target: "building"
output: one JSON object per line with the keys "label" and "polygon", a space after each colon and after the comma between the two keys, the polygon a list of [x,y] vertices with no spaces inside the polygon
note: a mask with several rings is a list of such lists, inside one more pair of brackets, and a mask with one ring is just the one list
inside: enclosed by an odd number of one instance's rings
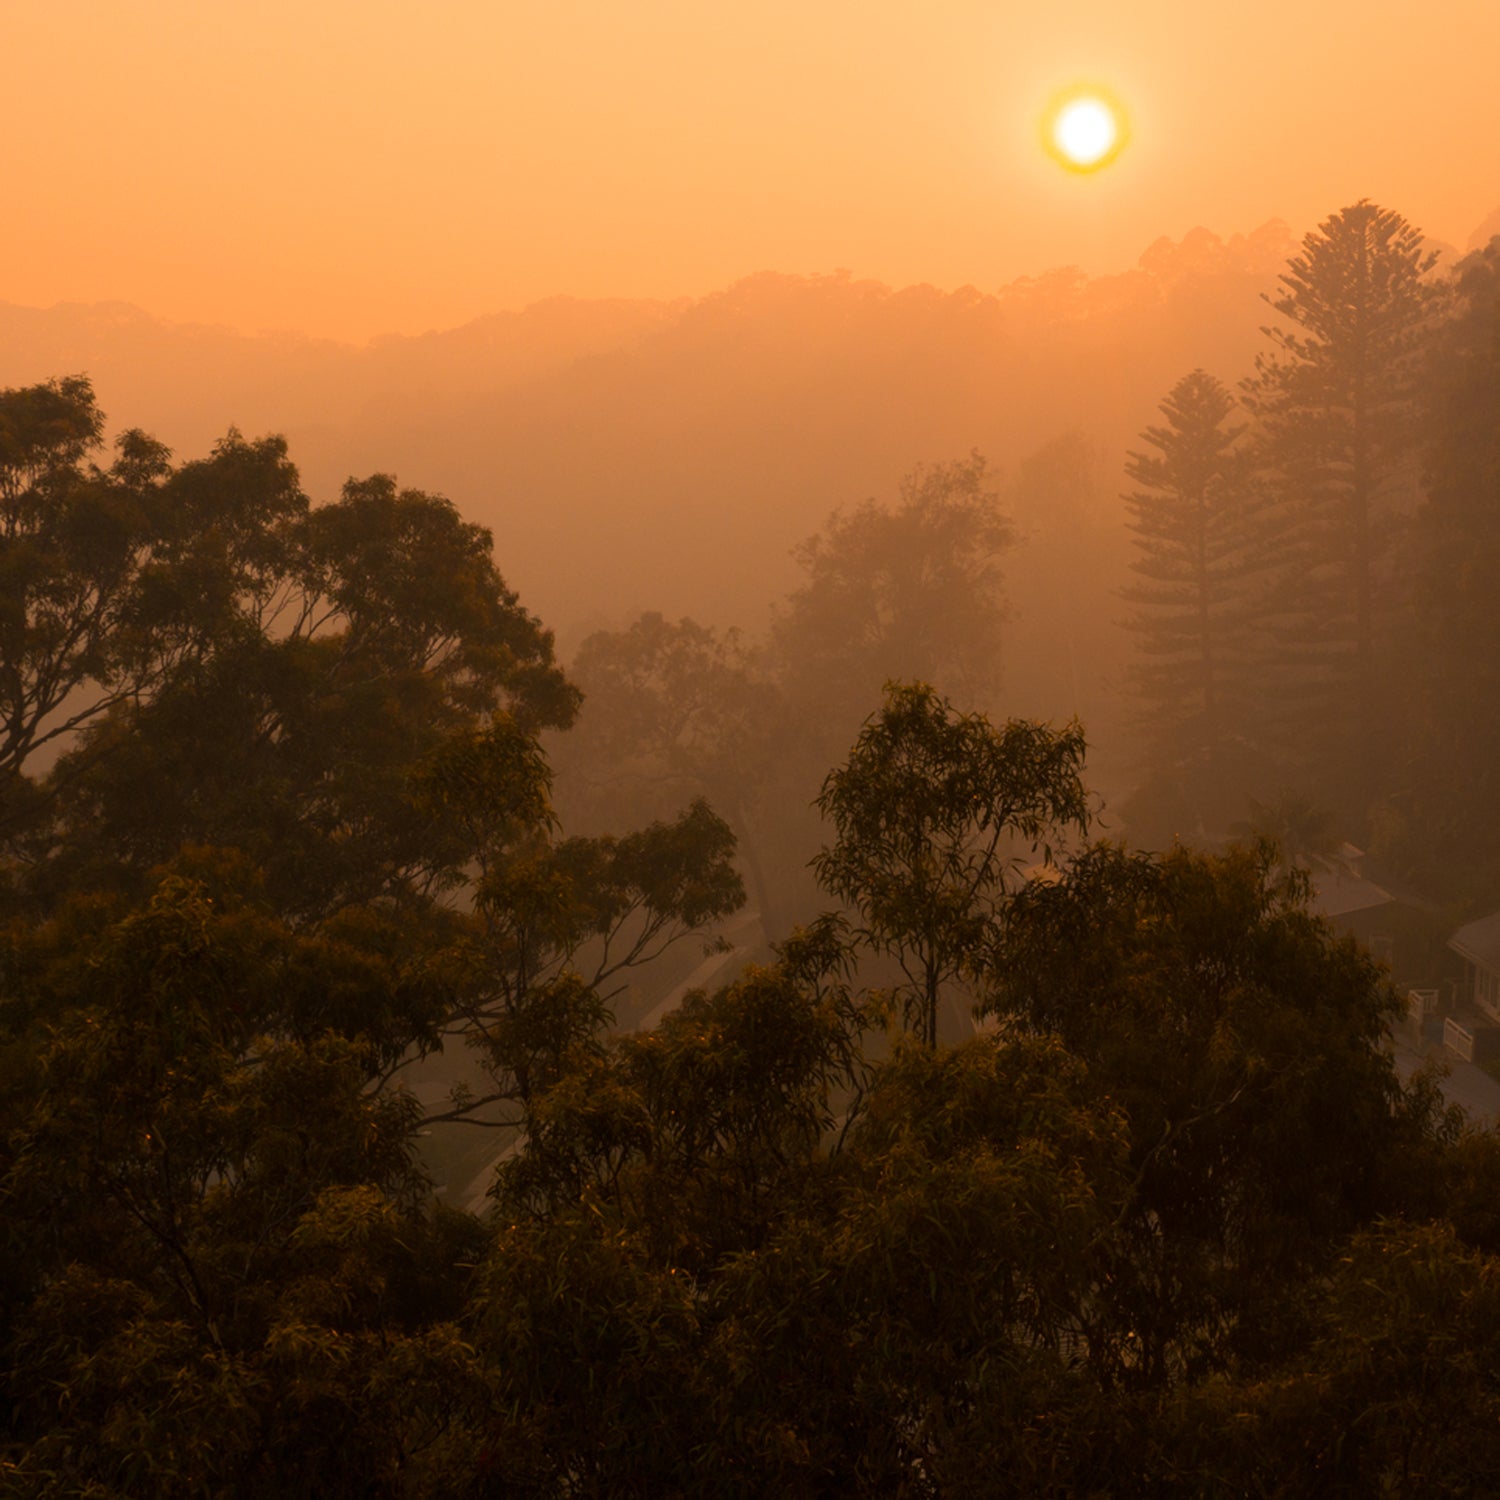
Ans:
{"label": "building", "polygon": [[1490,1021],[1500,1023],[1500,911],[1461,927],[1449,940],[1448,946],[1463,959],[1465,968],[1461,995]]}

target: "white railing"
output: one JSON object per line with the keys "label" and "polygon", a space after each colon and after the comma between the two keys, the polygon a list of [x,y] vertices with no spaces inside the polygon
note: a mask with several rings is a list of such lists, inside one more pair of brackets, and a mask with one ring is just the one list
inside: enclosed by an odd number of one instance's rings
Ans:
{"label": "white railing", "polygon": [[1473,1062],[1475,1040],[1474,1033],[1468,1028],[1450,1016],[1444,1020],[1444,1045],[1465,1061]]}
{"label": "white railing", "polygon": [[1407,1017],[1419,1025],[1438,1011],[1441,992],[1435,988],[1414,989],[1407,990]]}

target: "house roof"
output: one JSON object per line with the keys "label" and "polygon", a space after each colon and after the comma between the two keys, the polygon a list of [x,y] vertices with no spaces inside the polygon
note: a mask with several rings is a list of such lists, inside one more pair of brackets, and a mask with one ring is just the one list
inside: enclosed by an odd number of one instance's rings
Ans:
{"label": "house roof", "polygon": [[1448,946],[1466,959],[1482,967],[1500,972],[1500,910],[1461,928],[1449,939]]}
{"label": "house roof", "polygon": [[1312,911],[1332,919],[1391,904],[1398,900],[1388,890],[1356,874],[1345,865],[1321,864],[1311,871],[1313,886]]}

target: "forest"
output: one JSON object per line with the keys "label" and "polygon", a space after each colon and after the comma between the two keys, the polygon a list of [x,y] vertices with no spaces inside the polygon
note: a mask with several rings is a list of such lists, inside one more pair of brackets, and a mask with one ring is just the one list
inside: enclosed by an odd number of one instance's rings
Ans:
{"label": "forest", "polygon": [[[1444,931],[1500,907],[1500,640],[1489,603],[1500,560],[1500,242],[1443,263],[1401,215],[1362,199],[1308,233],[1267,285],[1261,351],[1244,370],[1180,370],[1125,454],[1113,531],[1100,534],[1088,446],[1066,435],[1005,468],[972,446],[910,467],[879,497],[839,505],[791,554],[794,575],[763,629],[649,610],[559,644],[513,588],[502,541],[449,498],[376,471],[314,505],[285,438],[230,432],[192,459],[134,426],[113,437],[86,373],[0,390],[0,1474],[6,1493],[55,1497],[1477,1495],[1500,1474],[1500,1137],[1447,1102],[1436,1072],[1398,1073],[1389,1040],[1406,1007],[1386,963],[1317,914],[1308,859],[1354,843]],[[1063,656],[1027,653],[1040,638],[1125,662],[1124,709],[1101,726],[1067,717]],[[1120,587],[1071,631],[1069,595],[1039,582],[1113,557]],[[1024,497],[1091,520],[1027,544]],[[1096,753],[1113,766],[1109,801],[1089,777]]]}

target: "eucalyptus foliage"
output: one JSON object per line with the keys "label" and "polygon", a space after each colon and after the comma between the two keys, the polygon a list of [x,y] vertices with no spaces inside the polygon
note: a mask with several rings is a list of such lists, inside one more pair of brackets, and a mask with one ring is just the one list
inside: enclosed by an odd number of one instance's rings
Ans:
{"label": "eucalyptus foliage", "polygon": [[943,988],[970,973],[1001,910],[1022,858],[1039,853],[1050,863],[1054,839],[1088,827],[1089,806],[1081,775],[1086,742],[1076,721],[1063,729],[1016,719],[997,729],[981,714],[959,714],[928,684],[888,684],[884,705],[866,723],[845,764],[829,773],[817,802],[832,823],[836,840],[813,860],[820,884],[859,913],[861,937],[878,952],[895,955],[908,982],[902,997],[915,1028],[930,1047],[936,1044],[939,995]]}

